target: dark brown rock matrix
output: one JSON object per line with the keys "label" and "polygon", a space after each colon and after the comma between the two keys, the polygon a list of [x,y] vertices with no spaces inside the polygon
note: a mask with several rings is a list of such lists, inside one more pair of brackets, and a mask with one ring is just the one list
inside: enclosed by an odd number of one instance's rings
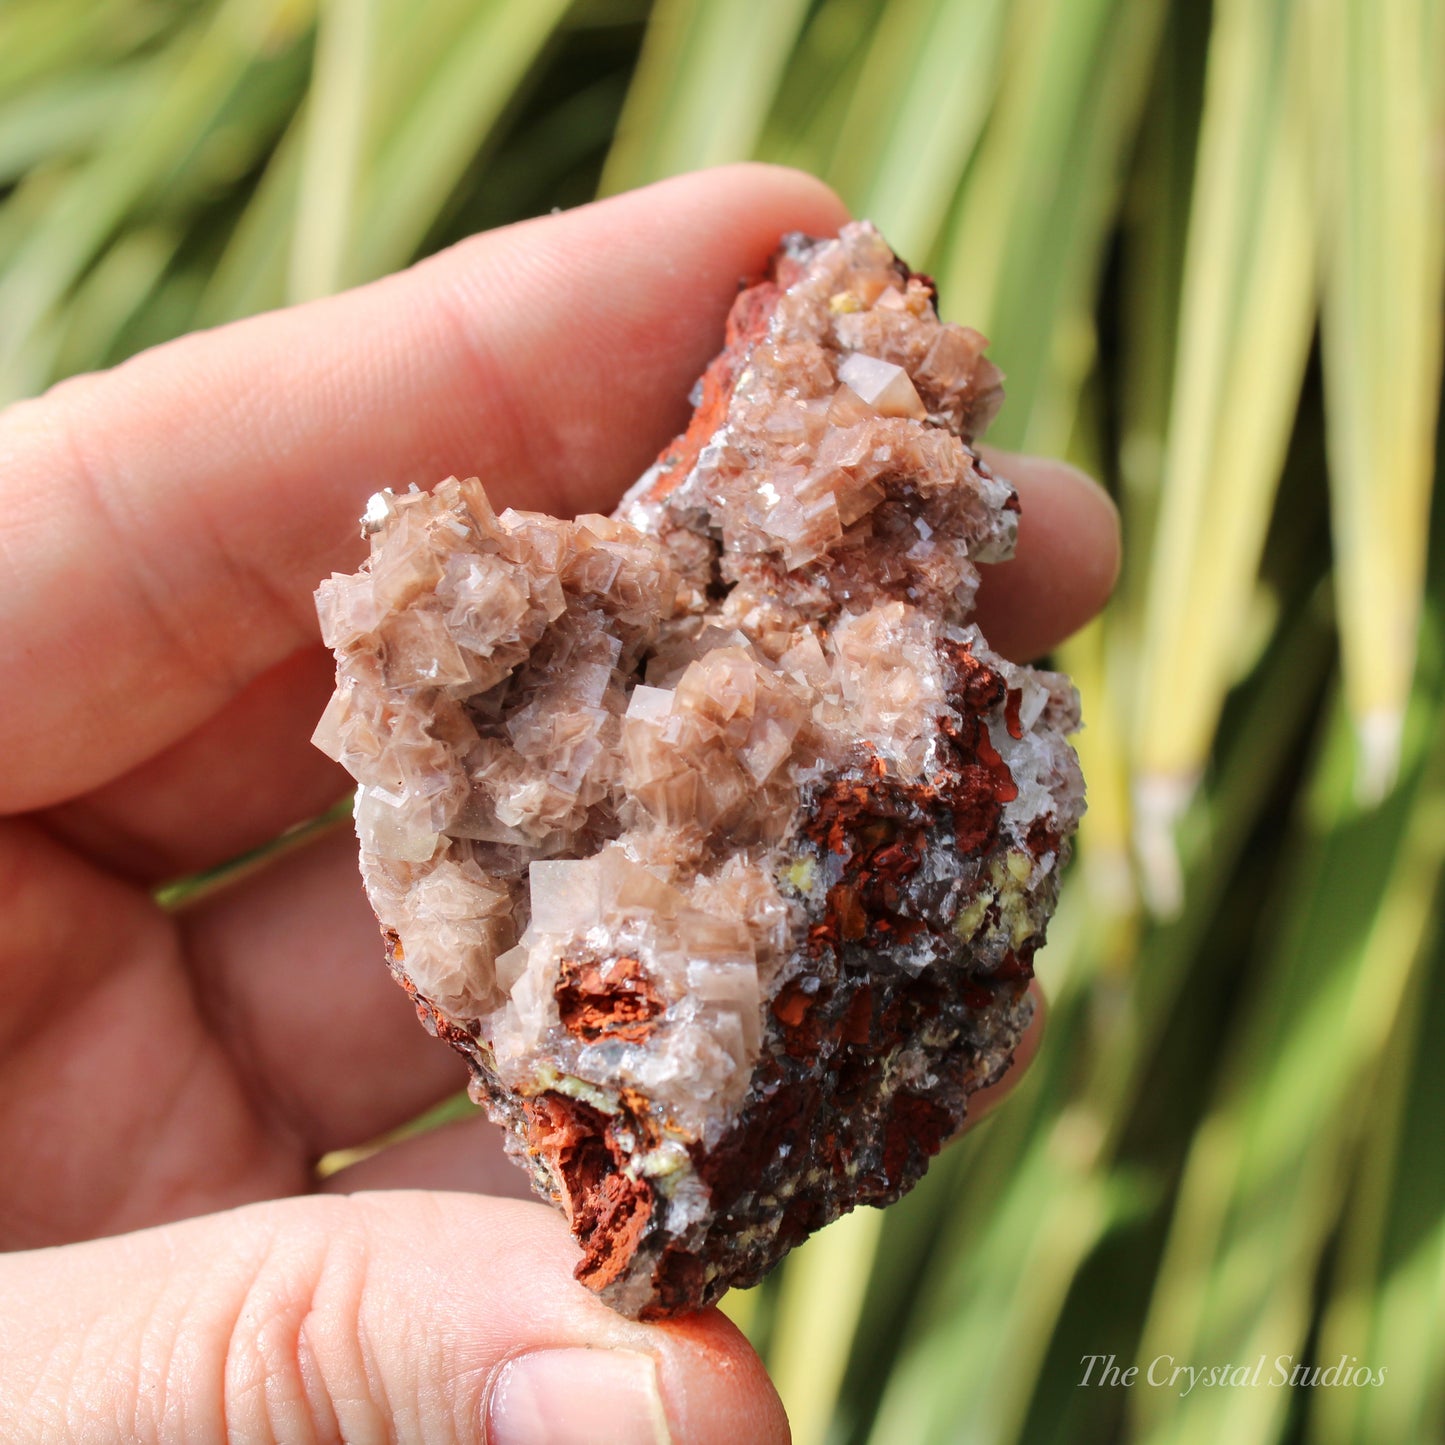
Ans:
{"label": "dark brown rock matrix", "polygon": [[908,271],[866,222],[832,240],[786,237],[767,279],[739,294],[723,351],[698,384],[694,420],[608,519],[494,511],[477,479],[372,499],[363,522],[373,552],[358,574],[332,577],[317,592],[323,631],[338,660],[338,687],[315,741],[355,775],[362,871],[397,975],[427,1026],[468,1057],[475,1096],[501,1125],[539,1191],[564,1209],[585,1253],[578,1276],[623,1313],[647,1318],[699,1306],[760,1277],[789,1247],[856,1204],[896,1200],[963,1121],[969,1095],[1003,1073],[1031,1013],[1027,988],[1084,796],[1069,734],[1079,719],[1068,680],[999,658],[970,621],[980,564],[1007,559],[1016,539],[1018,496],[971,448],[1002,396],[979,334],[937,319],[931,282]]}

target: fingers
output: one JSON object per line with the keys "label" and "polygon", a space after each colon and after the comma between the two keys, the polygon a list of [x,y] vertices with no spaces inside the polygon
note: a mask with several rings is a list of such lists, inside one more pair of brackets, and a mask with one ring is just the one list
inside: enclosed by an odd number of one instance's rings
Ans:
{"label": "fingers", "polygon": [[348,825],[337,829],[176,915],[194,983],[217,1032],[247,1077],[269,1098],[312,1156],[364,1143],[407,1122],[467,1084],[467,1071],[459,1055],[427,1034],[385,966],[380,935],[357,872],[355,835]]}
{"label": "fingers", "polygon": [[0,552],[11,575],[0,608],[0,662],[12,703],[0,717],[0,809],[51,804],[122,773],[193,727],[261,672],[316,636],[309,594],[322,576],[360,561],[355,523],[367,495],[380,486],[430,485],[450,472],[481,474],[499,503],[567,513],[607,506],[685,419],[687,390],[712,353],[740,277],[760,271],[783,230],[832,231],[845,215],[820,182],[774,167],[738,166],[675,180],[568,213],[478,236],[399,275],[354,292],[180,340],[103,375],[81,378],[0,418]]}
{"label": "fingers", "polygon": [[45,810],[40,816],[50,831],[112,872],[150,886],[216,866],[270,841],[291,826],[319,816],[355,787],[352,778],[310,744],[311,735],[335,685],[335,660],[319,643],[294,654],[250,684],[232,702],[170,748],[82,798]]}
{"label": "fingers", "polygon": [[208,1029],[183,967],[173,923],[148,897],[75,858],[29,822],[0,823],[0,913],[4,916],[5,947],[0,959],[0,1161],[0,1250],[108,1233],[307,1186],[307,1165],[288,1140],[263,1127],[228,1055]]}
{"label": "fingers", "polygon": [[1017,487],[1021,508],[1017,553],[1012,561],[984,567],[975,620],[994,649],[1017,661],[1037,657],[1077,630],[1103,607],[1117,578],[1120,560],[1119,516],[1109,496],[1091,478],[1061,462],[1001,452],[986,447],[981,449],[990,466]]}
{"label": "fingers", "polygon": [[538,1205],[445,1194],[399,1193],[279,1201],[124,1237],[0,1260],[0,1438],[73,1438],[79,1420],[87,1441],[396,1439],[608,1445],[612,1442],[783,1442],[788,1426],[761,1365],[739,1333],[715,1311],[663,1325],[639,1325],[613,1314],[570,1277],[578,1254],[560,1217]]}

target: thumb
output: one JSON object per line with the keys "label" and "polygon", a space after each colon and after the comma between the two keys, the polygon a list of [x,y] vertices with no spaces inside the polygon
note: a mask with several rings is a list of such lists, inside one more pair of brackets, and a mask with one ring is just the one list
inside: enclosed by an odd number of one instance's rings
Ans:
{"label": "thumb", "polygon": [[280,1200],[111,1239],[0,1257],[0,1439],[103,1441],[405,1441],[540,1445],[787,1441],[787,1423],[760,1363],[740,1334],[716,1311],[662,1324],[637,1324],[612,1313],[570,1277],[577,1253],[560,1219],[539,1204],[442,1193],[400,1192]]}

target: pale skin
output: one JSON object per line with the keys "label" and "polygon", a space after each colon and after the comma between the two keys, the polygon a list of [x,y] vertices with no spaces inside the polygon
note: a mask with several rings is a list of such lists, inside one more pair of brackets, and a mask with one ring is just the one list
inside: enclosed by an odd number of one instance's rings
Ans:
{"label": "pale skin", "polygon": [[[399,1146],[317,1184],[319,1156],[376,1137],[462,1086],[462,1064],[424,1033],[386,971],[343,827],[175,915],[152,903],[152,886],[231,858],[337,800],[348,780],[307,741],[331,685],[310,599],[318,579],[360,561],[355,521],[370,491],[478,473],[496,502],[563,514],[606,509],[685,419],[687,389],[715,349],[739,276],[758,274],[781,231],[834,232],[846,213],[826,187],[790,170],[735,166],[479,237],[372,287],[177,341],[0,413],[0,675],[7,680],[0,729],[0,1228],[0,1279],[0,1439],[207,1440],[636,1441],[736,1442],[786,1440],[784,1413],[755,1354],[718,1312],[659,1326],[620,1320],[571,1279],[577,1252],[559,1215],[531,1201],[482,1120]],[[1063,464],[994,455],[1023,499],[1019,556],[986,577],[979,618],[994,646],[1017,659],[1036,655],[1080,626],[1105,600],[1118,567],[1117,517],[1102,490]]]}

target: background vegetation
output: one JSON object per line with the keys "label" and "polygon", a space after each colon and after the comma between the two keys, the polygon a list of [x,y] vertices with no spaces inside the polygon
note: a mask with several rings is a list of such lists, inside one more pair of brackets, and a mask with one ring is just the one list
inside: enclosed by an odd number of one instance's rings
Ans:
{"label": "background vegetation", "polygon": [[[802,1444],[1043,1441],[1416,1442],[1445,1439],[1445,954],[1437,924],[1445,839],[1445,572],[1431,535],[1445,249],[1445,5],[1427,0],[979,0],[142,0],[0,0],[0,396],[14,397],[186,329],[357,283],[471,231],[710,162],[759,154],[816,170],[939,282],[946,314],[987,331],[1010,385],[994,441],[1068,455],[1107,480],[1123,507],[1129,557],[1115,604],[1059,657],[1084,692],[1091,809],[1041,972],[1053,1001],[1047,1048],[1010,1106],[944,1158],[901,1206],[852,1215],[796,1253],[763,1287],[730,1303],[772,1366]],[[1110,1353],[1124,1363],[1254,1364],[1260,1356],[1387,1368],[1381,1388],[1080,1389],[1081,1356]]]}

